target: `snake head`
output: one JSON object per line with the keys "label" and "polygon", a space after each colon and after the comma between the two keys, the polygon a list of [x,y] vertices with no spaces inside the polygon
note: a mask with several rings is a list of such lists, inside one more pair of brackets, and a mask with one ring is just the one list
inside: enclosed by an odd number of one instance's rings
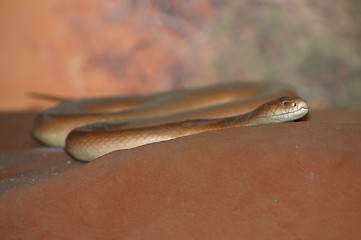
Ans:
{"label": "snake head", "polygon": [[276,123],[294,121],[301,118],[307,114],[309,109],[308,103],[303,99],[299,97],[294,97],[287,96],[278,98],[268,102],[262,105],[255,110],[250,118],[257,119],[255,124]]}

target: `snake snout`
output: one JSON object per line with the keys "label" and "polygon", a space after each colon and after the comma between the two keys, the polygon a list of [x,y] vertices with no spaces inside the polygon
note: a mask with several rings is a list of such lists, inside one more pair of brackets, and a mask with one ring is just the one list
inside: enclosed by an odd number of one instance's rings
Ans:
{"label": "snake snout", "polygon": [[269,102],[259,109],[262,113],[263,110],[264,112],[262,119],[262,123],[274,123],[294,121],[301,118],[307,114],[309,109],[309,105],[304,99],[297,97],[286,96],[278,99],[272,100],[274,101]]}
{"label": "snake snout", "polygon": [[308,102],[307,102],[304,100],[303,100],[299,102],[298,105],[299,109],[304,109],[308,110],[309,109],[309,105]]}
{"label": "snake snout", "polygon": [[294,119],[289,120],[291,121],[296,120],[301,118],[305,116],[308,112],[309,110],[309,106],[308,102],[303,99],[299,98],[291,105],[293,107],[289,110],[292,116],[290,117]]}

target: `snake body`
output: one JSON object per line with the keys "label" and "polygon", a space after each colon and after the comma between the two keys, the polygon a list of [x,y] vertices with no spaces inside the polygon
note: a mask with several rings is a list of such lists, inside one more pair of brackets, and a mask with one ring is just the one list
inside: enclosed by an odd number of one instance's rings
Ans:
{"label": "snake body", "polygon": [[271,86],[255,83],[240,83],[236,82],[200,88],[185,89],[153,95],[125,98],[86,99],[66,102],[38,114],[35,118],[31,134],[42,143],[52,146],[65,146],[66,151],[76,159],[90,161],[109,152],[121,149],[127,149],[155,142],[163,141],[208,131],[241,126],[245,126],[292,121],[300,118],[307,114],[309,108],[307,102],[300,98],[283,86]]}

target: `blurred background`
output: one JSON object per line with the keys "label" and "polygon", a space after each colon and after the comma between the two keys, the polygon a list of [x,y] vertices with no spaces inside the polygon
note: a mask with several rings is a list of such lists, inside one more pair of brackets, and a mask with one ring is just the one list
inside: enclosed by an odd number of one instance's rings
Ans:
{"label": "blurred background", "polygon": [[249,81],[269,81],[286,83],[297,89],[301,95],[310,101],[313,108],[318,109],[334,107],[339,108],[361,108],[361,1],[355,0],[143,0],[41,0],[37,1],[15,0],[0,1],[0,82],[0,111],[13,111],[36,110],[55,104],[29,97],[29,93],[45,93],[51,95],[75,98],[111,95],[129,95],[150,93],[184,87],[236,80]]}

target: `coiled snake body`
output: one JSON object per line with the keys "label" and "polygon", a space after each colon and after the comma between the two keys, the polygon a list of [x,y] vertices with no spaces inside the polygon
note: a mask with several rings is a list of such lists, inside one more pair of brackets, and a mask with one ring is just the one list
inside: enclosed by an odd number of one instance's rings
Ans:
{"label": "coiled snake body", "polygon": [[79,160],[90,161],[109,152],[121,149],[127,149],[155,142],[163,141],[208,131],[234,127],[293,121],[306,115],[309,107],[306,101],[297,96],[282,85],[259,83],[244,83],[235,82],[199,88],[186,89],[145,96],[128,97],[124,98],[119,97],[96,99],[87,99],[65,102],[55,107],[39,113],[35,118],[31,132],[34,138],[47,145],[54,146],[63,146],[70,155]]}

